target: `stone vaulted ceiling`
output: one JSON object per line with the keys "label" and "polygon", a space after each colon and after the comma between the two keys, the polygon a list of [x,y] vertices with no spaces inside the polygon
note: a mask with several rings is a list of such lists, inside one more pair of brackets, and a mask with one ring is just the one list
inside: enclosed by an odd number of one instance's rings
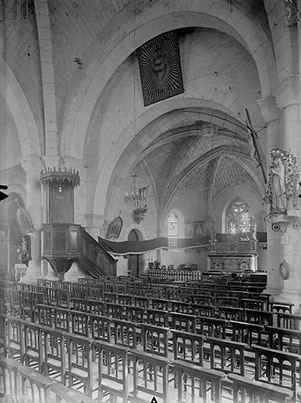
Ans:
{"label": "stone vaulted ceiling", "polygon": [[186,126],[178,129],[177,134],[182,130],[181,137],[176,134],[170,136],[170,131],[162,134],[152,144],[149,152],[145,151],[141,161],[151,174],[160,203],[164,206],[177,190],[183,187],[191,186],[201,193],[210,194],[212,201],[221,193],[227,189],[241,183],[249,185],[254,191],[260,193],[260,188],[258,184],[262,181],[262,175],[257,162],[252,154],[247,133],[245,137],[239,136],[229,130],[206,123],[200,123],[196,126]]}

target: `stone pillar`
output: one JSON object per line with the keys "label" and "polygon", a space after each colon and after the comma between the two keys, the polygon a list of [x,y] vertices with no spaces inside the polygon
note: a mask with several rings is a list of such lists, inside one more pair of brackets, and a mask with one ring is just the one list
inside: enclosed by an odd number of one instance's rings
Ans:
{"label": "stone pillar", "polygon": [[64,158],[61,158],[62,163],[62,167],[70,168],[74,169],[79,172],[80,180],[80,185],[74,188],[74,223],[84,226],[86,225],[85,215],[87,211],[87,199],[89,196],[87,186],[87,179],[86,172],[87,170],[85,166],[83,161],[69,156],[64,156]]}
{"label": "stone pillar", "polygon": [[86,229],[89,234],[97,240],[98,240],[98,236],[102,236],[102,229],[104,221],[104,216],[99,214],[85,214],[86,224]]}
{"label": "stone pillar", "polygon": [[31,255],[32,259],[29,263],[27,272],[25,276],[20,278],[22,282],[32,283],[36,283],[37,278],[42,278],[41,269],[41,239],[42,217],[41,195],[40,174],[42,166],[40,156],[27,156],[22,158],[21,164],[26,173],[26,187],[27,191],[26,208],[32,220],[35,231],[33,233],[29,234],[31,238]]}
{"label": "stone pillar", "polygon": [[[156,233],[157,237],[161,237],[162,235],[162,225],[161,220],[162,214],[161,209],[158,208],[157,211],[157,229]],[[157,258],[156,260],[161,263],[162,256],[161,249],[158,249],[157,252]]]}
{"label": "stone pillar", "polygon": [[[281,233],[272,231],[271,224],[267,222],[267,257],[266,261],[267,279],[267,287],[266,292],[274,296],[279,295],[282,289],[278,270],[279,265],[283,258],[283,253],[281,247]],[[278,148],[282,147],[280,119],[280,109],[277,107],[275,98],[271,96],[258,100],[261,111],[266,123],[266,133],[267,155],[267,172],[268,174],[269,162],[269,154],[272,148]],[[267,207],[265,214],[269,212]]]}
{"label": "stone pillar", "polygon": [[[297,222],[293,222],[283,226],[282,245],[281,244],[283,258],[278,264],[277,268],[279,277],[279,267],[281,263],[285,261],[289,271],[289,275],[287,279],[280,279],[282,290],[281,294],[276,299],[280,301],[287,301],[295,304],[294,311],[298,311],[301,300],[301,279],[300,272],[301,250],[301,225]],[[285,151],[291,151],[297,159],[297,163],[300,169],[301,163],[301,159],[300,116],[299,76],[290,76],[278,91],[277,102],[282,109],[283,133],[283,142],[282,149]],[[297,210],[288,211],[288,219],[291,216],[300,216],[300,201]]]}

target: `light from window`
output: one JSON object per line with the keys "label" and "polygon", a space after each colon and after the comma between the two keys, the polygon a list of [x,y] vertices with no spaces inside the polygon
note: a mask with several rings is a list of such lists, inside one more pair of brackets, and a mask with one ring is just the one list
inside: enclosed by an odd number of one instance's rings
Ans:
{"label": "light from window", "polygon": [[229,206],[227,210],[226,219],[226,232],[231,235],[240,234],[247,234],[253,232],[255,227],[254,224],[254,220],[252,212],[251,212],[247,203],[240,199],[236,199],[236,200],[232,202]]}
{"label": "light from window", "polygon": [[168,246],[172,247],[176,247],[176,240],[178,236],[178,221],[177,217],[174,213],[170,213],[168,217]]}

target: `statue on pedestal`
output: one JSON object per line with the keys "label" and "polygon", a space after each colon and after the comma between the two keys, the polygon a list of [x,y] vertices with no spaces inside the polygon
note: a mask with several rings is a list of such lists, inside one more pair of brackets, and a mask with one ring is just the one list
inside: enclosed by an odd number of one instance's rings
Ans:
{"label": "statue on pedestal", "polygon": [[285,167],[283,162],[280,156],[276,155],[272,162],[271,167],[270,165],[271,179],[272,201],[272,209],[281,212],[285,212],[287,208],[286,195],[285,189],[286,179]]}
{"label": "statue on pedestal", "polygon": [[265,200],[270,206],[270,211],[269,216],[285,215],[284,216],[291,214],[289,213],[297,208],[297,192],[299,180],[299,171],[297,165],[296,159],[290,151],[284,151],[278,148],[276,148],[271,150],[270,157],[271,161],[269,171],[267,195]]}

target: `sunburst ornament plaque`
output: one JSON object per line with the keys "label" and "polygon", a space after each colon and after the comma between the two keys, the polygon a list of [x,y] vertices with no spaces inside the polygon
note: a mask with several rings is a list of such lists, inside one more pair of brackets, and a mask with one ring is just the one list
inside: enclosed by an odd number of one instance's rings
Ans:
{"label": "sunburst ornament plaque", "polygon": [[138,50],[138,57],[141,81],[144,101],[144,105],[146,106],[184,92],[180,56],[178,37],[175,32],[168,32],[158,36],[142,45]]}

